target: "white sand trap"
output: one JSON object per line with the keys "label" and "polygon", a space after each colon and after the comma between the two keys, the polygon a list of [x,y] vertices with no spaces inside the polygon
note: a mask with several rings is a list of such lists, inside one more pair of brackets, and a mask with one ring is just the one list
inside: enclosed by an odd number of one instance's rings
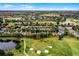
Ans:
{"label": "white sand trap", "polygon": [[31,48],[29,50],[31,51],[35,49]]}
{"label": "white sand trap", "polygon": [[45,53],[49,53],[49,50],[44,50]]}
{"label": "white sand trap", "polygon": [[38,54],[41,54],[41,51],[39,50],[38,49],[36,53]]}
{"label": "white sand trap", "polygon": [[54,48],[52,46],[48,46],[48,48]]}

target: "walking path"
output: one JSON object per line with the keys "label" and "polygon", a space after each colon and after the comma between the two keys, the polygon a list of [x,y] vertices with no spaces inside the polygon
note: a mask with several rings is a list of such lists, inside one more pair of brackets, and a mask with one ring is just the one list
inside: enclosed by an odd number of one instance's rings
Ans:
{"label": "walking path", "polygon": [[28,55],[25,51],[26,47],[26,43],[24,38],[24,53],[27,57]]}

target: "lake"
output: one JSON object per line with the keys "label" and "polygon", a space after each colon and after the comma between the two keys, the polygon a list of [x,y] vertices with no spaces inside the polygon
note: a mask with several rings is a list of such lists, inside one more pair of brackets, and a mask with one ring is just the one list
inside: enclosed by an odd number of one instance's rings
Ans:
{"label": "lake", "polygon": [[0,40],[0,50],[8,51],[16,48],[17,44],[15,42],[8,40],[10,41],[4,40]]}

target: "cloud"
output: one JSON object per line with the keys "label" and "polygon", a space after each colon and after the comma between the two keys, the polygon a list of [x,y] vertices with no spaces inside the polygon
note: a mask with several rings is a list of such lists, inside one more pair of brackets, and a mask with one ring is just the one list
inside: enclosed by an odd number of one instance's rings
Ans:
{"label": "cloud", "polygon": [[16,6],[8,4],[4,4],[6,5],[0,5],[0,10],[10,10],[15,9]]}
{"label": "cloud", "polygon": [[67,7],[57,8],[50,7],[52,8],[46,7],[39,7],[39,8],[31,5],[25,4],[20,4],[22,5],[16,4],[18,5],[10,4],[3,4],[5,5],[0,5],[0,10],[79,10],[78,8],[71,8]]}
{"label": "cloud", "polygon": [[10,8],[14,6],[12,5],[5,5],[1,7],[5,8]]}
{"label": "cloud", "polygon": [[29,5],[17,5],[5,4],[6,5],[1,6],[3,5],[0,5],[0,10],[29,10],[33,9],[33,7]]}

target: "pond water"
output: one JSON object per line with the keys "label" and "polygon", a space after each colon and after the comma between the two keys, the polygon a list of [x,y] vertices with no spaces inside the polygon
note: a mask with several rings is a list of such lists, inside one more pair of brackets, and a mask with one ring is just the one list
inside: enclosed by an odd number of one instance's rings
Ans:
{"label": "pond water", "polygon": [[2,42],[1,40],[0,42],[0,50],[2,50],[6,51],[4,50],[8,51],[14,49],[15,49],[17,44],[15,42],[11,41],[6,41],[8,42],[4,41]]}

